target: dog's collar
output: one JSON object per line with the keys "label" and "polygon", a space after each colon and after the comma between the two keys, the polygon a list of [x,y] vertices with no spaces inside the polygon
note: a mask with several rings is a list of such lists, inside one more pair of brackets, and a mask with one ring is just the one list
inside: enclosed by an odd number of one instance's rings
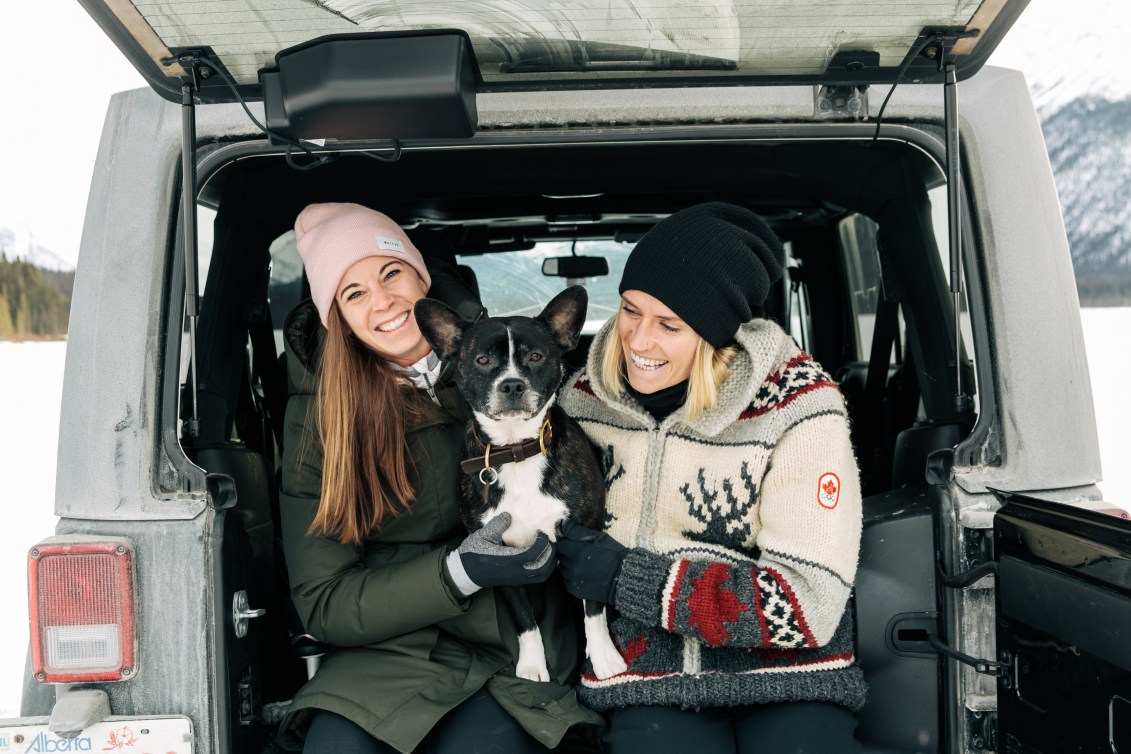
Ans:
{"label": "dog's collar", "polygon": [[515,444],[495,446],[481,442],[473,423],[472,436],[479,447],[483,449],[483,453],[464,459],[460,464],[463,472],[469,474],[477,474],[483,484],[489,486],[497,480],[497,467],[505,463],[522,461],[538,454],[548,457],[553,437],[553,428],[549,411],[540,427],[538,436]]}

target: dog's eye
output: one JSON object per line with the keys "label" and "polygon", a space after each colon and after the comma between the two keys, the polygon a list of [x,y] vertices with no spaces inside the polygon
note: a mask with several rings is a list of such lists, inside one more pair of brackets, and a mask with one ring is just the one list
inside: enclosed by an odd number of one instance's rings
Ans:
{"label": "dog's eye", "polygon": [[531,362],[538,362],[543,359],[543,355],[537,352],[534,352],[529,355],[528,360]]}
{"label": "dog's eye", "polygon": [[480,365],[487,365],[490,361],[488,357],[484,355],[481,355],[476,358],[476,363]]}

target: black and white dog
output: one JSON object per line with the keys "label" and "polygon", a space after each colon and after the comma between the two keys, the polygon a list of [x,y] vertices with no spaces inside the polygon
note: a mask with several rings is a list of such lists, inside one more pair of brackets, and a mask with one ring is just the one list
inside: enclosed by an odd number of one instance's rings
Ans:
{"label": "black and white dog", "polygon": [[[577,346],[587,307],[587,294],[583,286],[571,286],[556,296],[537,317],[488,318],[472,323],[439,301],[421,298],[413,309],[420,331],[441,359],[455,361],[455,381],[473,411],[464,452],[461,498],[463,519],[469,530],[478,529],[500,512],[510,513],[512,524],[502,538],[510,546],[528,546],[541,530],[556,542],[558,524],[569,517],[590,528],[604,529],[605,489],[600,460],[580,426],[555,404],[556,393],[564,376],[561,355]],[[523,586],[501,588],[520,629],[517,675],[534,681],[550,681],[541,635]],[[609,636],[604,604],[584,601],[586,652],[599,679],[626,671],[626,665]]]}

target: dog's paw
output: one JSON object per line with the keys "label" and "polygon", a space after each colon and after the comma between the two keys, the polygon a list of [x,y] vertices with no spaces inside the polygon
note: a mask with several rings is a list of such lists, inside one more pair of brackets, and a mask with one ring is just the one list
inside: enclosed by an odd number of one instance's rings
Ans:
{"label": "dog's paw", "polygon": [[[609,633],[606,615],[606,610],[602,609],[599,613],[592,615],[586,615],[584,622],[586,645],[586,656],[590,659],[594,674],[597,678],[602,680],[627,671],[627,664],[617,649]],[[591,607],[587,602],[586,608]]]}
{"label": "dog's paw", "polygon": [[587,647],[587,655],[591,662],[594,675],[601,680],[626,672],[628,668],[625,661],[610,640],[609,642],[598,642],[596,647]]}
{"label": "dog's paw", "polygon": [[516,665],[516,677],[539,682],[548,682],[550,678],[540,632],[536,629],[519,634],[519,656]]}
{"label": "dog's paw", "polygon": [[516,677],[538,682],[550,682],[550,675],[546,666],[545,662],[540,663],[524,663],[520,661],[516,668]]}

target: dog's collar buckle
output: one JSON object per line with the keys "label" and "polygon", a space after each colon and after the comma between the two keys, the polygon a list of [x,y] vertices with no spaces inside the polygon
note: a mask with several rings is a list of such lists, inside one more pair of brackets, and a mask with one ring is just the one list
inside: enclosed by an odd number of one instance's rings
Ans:
{"label": "dog's collar buckle", "polygon": [[487,451],[484,456],[484,466],[479,472],[478,477],[480,482],[486,486],[494,485],[498,479],[498,473],[496,469],[492,468],[489,464],[490,444],[487,444]]}

